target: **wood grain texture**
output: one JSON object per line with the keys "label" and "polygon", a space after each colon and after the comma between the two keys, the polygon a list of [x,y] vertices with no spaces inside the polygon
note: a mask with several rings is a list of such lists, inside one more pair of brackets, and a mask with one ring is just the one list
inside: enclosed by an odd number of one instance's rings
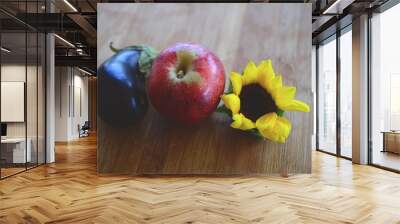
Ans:
{"label": "wood grain texture", "polygon": [[[119,47],[147,43],[158,49],[163,49],[176,42],[194,42],[205,46],[214,52],[221,58],[228,76],[229,71],[241,71],[250,59],[258,62],[264,59],[272,59],[277,73],[284,76],[285,84],[297,86],[297,98],[312,105],[311,80],[311,4],[99,4],[98,9],[98,65],[113,54],[108,47],[110,41]],[[216,114],[204,123],[194,126],[177,125],[163,119],[152,108],[143,121],[134,127],[123,129],[114,128],[98,117],[98,135],[99,139],[98,156],[98,171],[102,173],[159,174],[203,174],[236,175],[283,173],[311,173],[311,151],[312,113],[287,113],[286,116],[293,122],[293,130],[286,144],[280,144],[260,140],[229,127],[229,118]]]}
{"label": "wood grain texture", "polygon": [[313,151],[313,174],[294,175],[284,179],[276,176],[262,177],[218,177],[161,177],[155,178],[106,175],[98,175],[96,171],[96,139],[89,137],[72,142],[56,145],[56,163],[42,166],[10,178],[0,181],[0,224],[29,223],[102,223],[111,224],[115,223],[176,224],[201,223],[205,224],[228,223],[274,223],[287,224],[300,223],[309,224],[316,223],[399,224],[400,220],[400,175],[372,167],[353,164],[349,161],[318,152]]}

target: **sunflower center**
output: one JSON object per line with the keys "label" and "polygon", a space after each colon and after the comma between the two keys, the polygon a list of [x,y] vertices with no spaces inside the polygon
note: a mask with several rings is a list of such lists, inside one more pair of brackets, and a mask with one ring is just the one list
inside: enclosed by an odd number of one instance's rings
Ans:
{"label": "sunflower center", "polygon": [[267,113],[276,112],[278,109],[271,95],[264,89],[260,85],[256,84],[252,84],[243,86],[239,97],[241,102],[240,108],[240,112],[245,116],[254,122],[260,117]]}

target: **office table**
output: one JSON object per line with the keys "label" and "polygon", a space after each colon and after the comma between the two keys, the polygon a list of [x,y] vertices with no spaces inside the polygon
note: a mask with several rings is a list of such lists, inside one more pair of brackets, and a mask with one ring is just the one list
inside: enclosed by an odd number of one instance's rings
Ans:
{"label": "office table", "polygon": [[2,150],[1,154],[2,158],[1,159],[5,160],[6,163],[12,163],[16,164],[28,162],[31,162],[31,139],[29,138],[26,139],[28,143],[25,152],[25,138],[4,138],[6,139],[1,139],[1,150]]}
{"label": "office table", "polygon": [[400,131],[384,131],[380,133],[384,134],[383,135],[383,148],[382,152],[390,152],[398,154],[400,154]]}

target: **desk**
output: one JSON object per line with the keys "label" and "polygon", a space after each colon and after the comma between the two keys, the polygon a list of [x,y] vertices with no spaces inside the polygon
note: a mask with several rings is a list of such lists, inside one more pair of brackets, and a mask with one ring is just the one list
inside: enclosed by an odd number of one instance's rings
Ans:
{"label": "desk", "polygon": [[400,132],[398,131],[394,132],[390,131],[385,131],[380,133],[384,134],[383,135],[383,152],[390,152],[398,154],[400,154]]}
{"label": "desk", "polygon": [[8,163],[20,163],[31,162],[31,140],[29,137],[27,140],[28,143],[25,152],[25,138],[4,138],[6,139],[1,139],[2,150],[1,154],[2,158],[3,159]]}

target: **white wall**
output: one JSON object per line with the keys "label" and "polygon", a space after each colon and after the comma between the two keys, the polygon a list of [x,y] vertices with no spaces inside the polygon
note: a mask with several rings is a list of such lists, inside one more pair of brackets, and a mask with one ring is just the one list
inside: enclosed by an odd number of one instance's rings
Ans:
{"label": "white wall", "polygon": [[[29,84],[31,84],[32,79],[31,75],[36,76],[36,66],[29,66],[25,67],[25,65],[11,64],[6,64],[1,66],[1,82],[26,82],[25,77],[26,79],[26,73],[27,71]],[[25,137],[25,122],[7,122],[7,137]],[[27,95],[28,97],[27,101],[32,101],[32,97],[36,98],[36,88],[34,89],[29,88]],[[36,125],[36,114],[34,114],[35,119],[31,119],[31,113],[28,113],[28,123],[29,121],[28,127]],[[6,110],[8,108],[1,108],[2,110]],[[31,112],[33,110],[27,110],[27,112]],[[32,84],[36,85],[36,81]],[[30,133],[28,131],[28,138],[29,136]],[[31,124],[32,121],[35,124]],[[35,103],[36,105],[36,100]]]}
{"label": "white wall", "polygon": [[55,141],[68,141],[68,135],[69,129],[68,122],[69,113],[68,109],[69,105],[68,99],[69,101],[68,90],[70,84],[69,69],[68,67],[56,67],[55,70]]}
{"label": "white wall", "polygon": [[[78,72],[78,76],[75,72],[73,86],[74,86],[73,98],[74,100],[74,108],[72,108],[72,114],[71,127],[72,127],[71,131],[71,135],[75,138],[79,137],[78,128],[77,129],[78,124],[83,125],[85,121],[88,121],[88,77],[86,76],[82,76],[83,73]],[[76,72],[77,70],[74,71]]]}
{"label": "white wall", "polygon": [[[26,69],[25,65],[21,65],[15,64],[14,65],[10,64],[11,65],[2,65],[1,68],[1,81],[16,81],[25,82]],[[10,122],[12,123],[7,123],[7,137],[25,137],[25,122]],[[28,71],[32,69],[32,67],[27,67]],[[7,108],[2,108],[0,109],[4,110]]]}
{"label": "white wall", "polygon": [[83,125],[88,119],[88,77],[84,76],[84,73],[80,72],[78,69],[70,67],[56,67],[55,88],[55,141],[67,141],[79,138],[78,125]]}

